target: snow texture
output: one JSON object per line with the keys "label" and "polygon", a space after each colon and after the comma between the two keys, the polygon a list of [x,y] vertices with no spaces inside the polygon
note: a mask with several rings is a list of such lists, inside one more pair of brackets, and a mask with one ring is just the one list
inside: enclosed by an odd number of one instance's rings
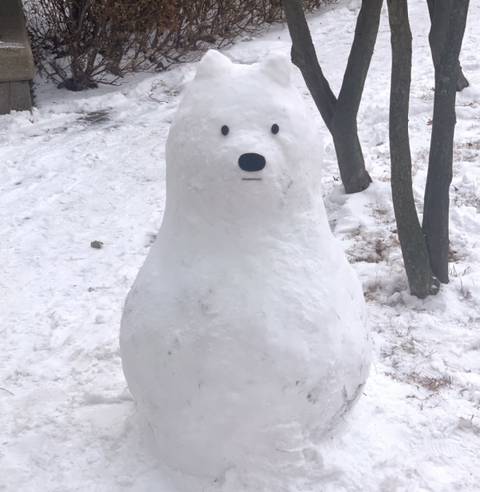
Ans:
{"label": "snow texture", "polygon": [[[480,68],[480,2],[472,2],[461,63],[472,85],[458,96],[454,175],[452,187],[450,281],[437,296],[421,301],[409,296],[396,233],[389,181],[388,116],[390,53],[388,22],[385,11],[359,115],[360,137],[374,182],[366,192],[348,197],[341,190],[332,142],[299,75],[294,71],[294,81],[308,107],[308,123],[325,138],[322,190],[330,225],[363,284],[374,347],[373,367],[361,398],[347,419],[345,432],[316,448],[319,458],[306,470],[276,479],[265,473],[244,474],[233,469],[218,483],[176,472],[156,460],[149,435],[126,388],[118,345],[118,335],[123,303],[159,229],[165,202],[165,141],[184,86],[196,70],[196,64],[183,65],[163,74],[130,76],[120,87],[104,87],[83,93],[68,93],[38,80],[36,87],[37,110],[0,116],[0,491],[25,492],[200,492],[477,492],[479,487],[480,411]],[[424,0],[411,0],[410,5],[414,50],[410,121],[415,196],[421,212],[430,137],[434,78],[428,43],[429,15]],[[321,62],[334,91],[339,90],[355,24],[355,11],[348,10],[347,1],[309,19]],[[255,63],[270,53],[289,55],[290,42],[287,30],[279,25],[260,37],[239,42],[225,53],[236,62]],[[104,242],[100,250],[89,246],[94,240]]]}
{"label": "snow texture", "polygon": [[25,48],[25,44],[16,42],[6,42],[0,41],[0,49],[21,49]]}
{"label": "snow texture", "polygon": [[231,469],[268,469],[272,474],[302,466],[304,461],[318,457],[313,446],[343,417],[357,399],[368,375],[371,348],[367,337],[365,303],[360,283],[329,227],[320,190],[321,151],[318,136],[311,126],[301,97],[291,82],[289,59],[269,56],[262,64],[247,65],[235,64],[217,51],[209,51],[200,63],[195,79],[187,88],[166,142],[166,206],[162,227],[126,302],[120,342],[125,374],[133,395],[155,431],[162,459],[176,469],[217,479]]}

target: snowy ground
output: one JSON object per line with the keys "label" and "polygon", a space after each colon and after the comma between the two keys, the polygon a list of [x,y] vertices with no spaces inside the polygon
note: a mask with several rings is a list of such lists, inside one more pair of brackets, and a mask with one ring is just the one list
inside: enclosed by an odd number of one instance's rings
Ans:
{"label": "snowy ground", "polygon": [[[0,491],[95,491],[222,492],[333,491],[474,491],[480,488],[480,169],[480,72],[479,43],[480,3],[473,2],[461,60],[472,86],[459,96],[454,178],[452,189],[452,232],[451,283],[436,297],[421,302],[407,294],[390,198],[388,149],[389,35],[385,12],[361,110],[359,125],[367,163],[375,182],[366,193],[347,197],[341,192],[331,141],[312,107],[312,121],[325,136],[326,154],[323,191],[332,226],[363,282],[376,348],[375,364],[364,395],[348,422],[346,433],[321,448],[324,467],[303,478],[280,484],[269,478],[229,476],[224,483],[211,484],[164,469],[155,463],[144,427],[138,419],[122,375],[118,347],[118,332],[123,300],[160,224],[164,198],[164,142],[184,79],[191,76],[195,65],[184,65],[164,74],[132,76],[124,85],[76,94],[60,91],[42,82],[37,88],[37,108],[32,115],[23,113],[0,117],[0,253]],[[428,19],[424,0],[410,1],[415,53],[411,121],[416,196],[421,203],[428,154],[433,78],[427,43]],[[338,88],[353,32],[355,13],[342,6],[311,18],[311,26],[327,76]],[[283,28],[276,28],[262,36],[238,43],[226,53],[237,61],[254,62],[268,52],[289,52],[289,36]],[[91,248],[92,240],[104,242],[101,249]]]}

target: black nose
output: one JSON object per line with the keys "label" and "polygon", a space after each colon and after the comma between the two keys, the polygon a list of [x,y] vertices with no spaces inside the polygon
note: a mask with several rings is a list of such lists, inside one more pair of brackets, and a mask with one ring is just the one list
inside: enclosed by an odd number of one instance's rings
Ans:
{"label": "black nose", "polygon": [[254,172],[262,170],[265,167],[266,163],[265,157],[259,154],[253,153],[247,153],[240,156],[239,161],[239,167],[243,170],[249,172]]}

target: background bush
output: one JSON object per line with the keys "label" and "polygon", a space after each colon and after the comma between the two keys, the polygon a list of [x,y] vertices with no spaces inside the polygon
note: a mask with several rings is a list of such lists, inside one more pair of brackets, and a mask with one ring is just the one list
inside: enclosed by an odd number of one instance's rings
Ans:
{"label": "background bush", "polygon": [[[24,4],[35,58],[40,72],[55,80],[63,87],[73,90],[81,90],[96,86],[98,82],[111,83],[130,71],[151,69],[164,70],[174,63],[193,60],[201,51],[212,47],[221,48],[232,42],[239,34],[257,31],[262,25],[283,20],[281,0],[25,0]],[[310,10],[333,0],[305,0],[305,7]]]}

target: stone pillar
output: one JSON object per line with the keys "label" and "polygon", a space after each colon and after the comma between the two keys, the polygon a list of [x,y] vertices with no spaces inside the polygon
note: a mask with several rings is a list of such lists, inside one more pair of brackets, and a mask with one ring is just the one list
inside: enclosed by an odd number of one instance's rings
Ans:
{"label": "stone pillar", "polygon": [[12,110],[31,110],[32,102],[30,84],[34,76],[34,68],[32,52],[27,34],[24,15],[21,0],[0,0],[0,114],[7,114]]}

